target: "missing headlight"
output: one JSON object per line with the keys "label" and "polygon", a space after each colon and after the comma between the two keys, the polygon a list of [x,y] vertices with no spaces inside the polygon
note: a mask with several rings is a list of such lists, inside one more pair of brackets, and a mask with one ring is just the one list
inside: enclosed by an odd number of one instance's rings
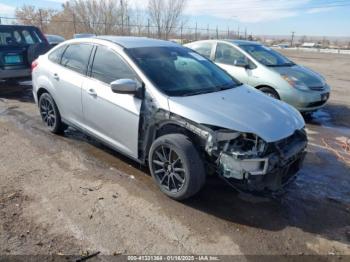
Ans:
{"label": "missing headlight", "polygon": [[264,158],[263,156],[266,150],[266,143],[261,139],[255,135],[251,134],[241,133],[237,138],[225,142],[222,146],[220,155],[219,159],[219,165],[222,175],[227,178],[244,179],[246,175],[263,175],[267,173],[268,167],[268,158]]}

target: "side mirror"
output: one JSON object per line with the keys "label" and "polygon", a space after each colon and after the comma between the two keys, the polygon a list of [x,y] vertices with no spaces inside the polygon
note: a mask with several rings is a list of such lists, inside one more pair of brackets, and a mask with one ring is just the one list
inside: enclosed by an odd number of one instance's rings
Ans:
{"label": "side mirror", "polygon": [[250,69],[250,66],[248,62],[244,62],[235,60],[234,63],[234,65],[238,67],[242,67],[248,69]]}
{"label": "side mirror", "polygon": [[111,88],[113,92],[123,94],[136,94],[136,93],[138,89],[138,84],[135,80],[129,79],[119,79],[112,82],[111,83]]}

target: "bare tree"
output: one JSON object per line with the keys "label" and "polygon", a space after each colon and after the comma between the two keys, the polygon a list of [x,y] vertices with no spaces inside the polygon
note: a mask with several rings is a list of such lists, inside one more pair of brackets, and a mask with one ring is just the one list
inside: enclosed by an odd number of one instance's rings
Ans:
{"label": "bare tree", "polygon": [[128,2],[127,0],[72,0],[63,5],[63,12],[71,15],[71,20],[73,20],[76,32],[86,32],[98,34],[123,34],[124,28],[128,26],[129,13]]}
{"label": "bare tree", "polygon": [[152,23],[156,26],[157,30],[157,34],[158,38],[163,38],[168,39],[169,36],[174,30],[178,25],[181,19],[181,17],[186,6],[186,0],[149,0],[148,5],[148,9],[150,18]]}
{"label": "bare tree", "polygon": [[41,28],[42,31],[45,32],[47,31],[47,28],[53,16],[57,14],[57,11],[50,9],[39,9],[34,6],[30,5],[23,5],[22,7],[18,8],[16,8],[15,13],[16,18],[18,23],[23,24],[29,25],[33,25]]}
{"label": "bare tree", "polygon": [[136,7],[132,9],[131,16],[132,17],[131,20],[136,30],[135,34],[136,33],[139,36],[143,34],[143,31],[147,22],[146,23],[146,19],[145,12],[141,9],[139,7],[135,6]]}

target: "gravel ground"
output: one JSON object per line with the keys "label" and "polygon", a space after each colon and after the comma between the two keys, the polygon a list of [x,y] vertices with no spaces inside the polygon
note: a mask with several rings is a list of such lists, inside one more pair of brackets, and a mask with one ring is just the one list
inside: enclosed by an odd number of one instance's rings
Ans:
{"label": "gravel ground", "polygon": [[[31,85],[10,85],[0,82],[0,255],[83,255],[99,251],[104,255],[135,254],[149,255],[162,254],[201,254],[240,255],[241,260],[255,260],[250,255],[350,255],[350,164],[339,143],[350,135],[350,56],[289,51],[282,51],[296,62],[309,67],[325,75],[333,89],[330,103],[315,115],[307,124],[310,143],[305,164],[296,181],[288,187],[285,194],[277,199],[263,198],[238,193],[222,182],[214,178],[209,179],[204,189],[195,197],[182,203],[172,201],[159,192],[146,169],[105,147],[96,141],[71,128],[62,136],[54,136],[45,130],[31,95]],[[104,257],[98,256],[96,261]]]}

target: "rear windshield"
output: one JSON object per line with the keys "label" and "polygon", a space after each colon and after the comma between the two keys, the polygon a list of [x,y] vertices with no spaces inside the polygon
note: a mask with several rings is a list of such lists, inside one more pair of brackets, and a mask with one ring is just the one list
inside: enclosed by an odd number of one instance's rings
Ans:
{"label": "rear windshield", "polygon": [[31,28],[5,27],[7,28],[0,27],[0,46],[22,45],[29,45],[43,42],[39,34],[35,29]]}
{"label": "rear windshield", "polygon": [[62,37],[57,35],[46,35],[47,40],[50,42],[55,42],[59,43],[64,41],[66,40]]}

